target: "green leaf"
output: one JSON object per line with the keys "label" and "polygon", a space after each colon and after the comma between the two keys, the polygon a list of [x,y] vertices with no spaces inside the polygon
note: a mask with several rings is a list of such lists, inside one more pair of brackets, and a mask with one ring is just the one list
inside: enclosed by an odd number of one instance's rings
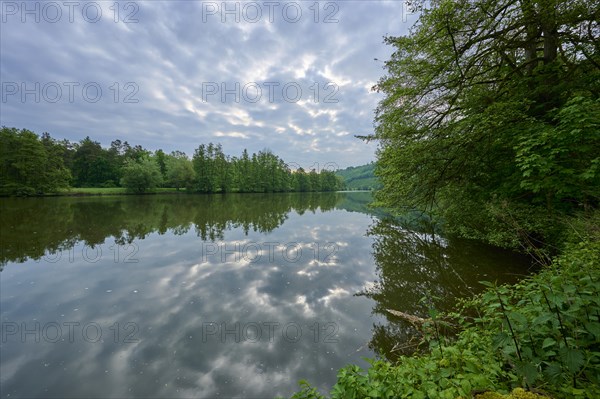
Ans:
{"label": "green leaf", "polygon": [[510,320],[515,322],[516,323],[521,327],[526,327],[528,323],[527,322],[527,318],[523,315],[519,313],[515,312],[510,312],[508,315]]}
{"label": "green leaf", "polygon": [[586,330],[593,334],[596,339],[600,338],[600,323],[596,322],[596,323],[589,322],[584,324]]}
{"label": "green leaf", "polygon": [[533,319],[532,324],[535,325],[545,324],[549,321],[555,319],[555,315],[551,313],[546,312],[537,317]]}
{"label": "green leaf", "polygon": [[471,392],[472,388],[472,387],[469,381],[465,379],[464,379],[460,381],[460,384],[464,395],[468,395]]}
{"label": "green leaf", "polygon": [[553,363],[551,364],[545,368],[544,373],[549,381],[556,380],[558,380],[562,375],[563,371],[561,365],[557,363]]}
{"label": "green leaf", "polygon": [[529,362],[516,362],[516,368],[517,372],[524,378],[525,378],[528,383],[534,383],[537,378],[539,374],[537,367]]}
{"label": "green leaf", "polygon": [[571,374],[576,372],[583,366],[584,362],[584,356],[582,352],[576,349],[564,347],[559,349],[559,355],[562,361],[565,365]]}
{"label": "green leaf", "polygon": [[492,339],[492,343],[494,348],[497,349],[506,345],[512,342],[511,337],[507,334],[503,332],[496,334]]}

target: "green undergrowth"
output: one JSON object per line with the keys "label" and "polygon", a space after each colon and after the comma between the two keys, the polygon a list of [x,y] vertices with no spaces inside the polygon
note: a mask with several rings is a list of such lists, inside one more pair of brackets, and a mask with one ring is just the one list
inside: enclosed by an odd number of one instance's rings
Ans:
{"label": "green undergrowth", "polygon": [[[364,370],[355,365],[348,365],[339,371],[336,383],[329,394],[331,398],[540,398],[600,398],[600,242],[595,231],[592,237],[581,237],[577,244],[568,244],[562,254],[539,273],[514,285],[497,286],[492,282],[481,282],[488,287],[484,293],[461,303],[456,313],[440,315],[432,308],[431,317],[424,329],[423,342],[426,350],[411,356],[401,357],[395,364],[382,360],[368,360],[371,366]],[[306,381],[300,381],[301,389],[292,398],[321,398],[325,397]],[[437,332],[453,328],[458,332],[452,337],[445,337]]]}

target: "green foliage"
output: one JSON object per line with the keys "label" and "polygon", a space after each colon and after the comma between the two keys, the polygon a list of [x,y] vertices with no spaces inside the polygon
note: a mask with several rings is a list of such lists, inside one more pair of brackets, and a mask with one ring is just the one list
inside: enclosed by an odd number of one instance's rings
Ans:
{"label": "green foliage", "polygon": [[220,145],[215,146],[210,142],[207,147],[203,144],[197,148],[193,157],[193,167],[197,177],[195,190],[199,192],[213,193],[221,190],[223,187],[228,188],[230,181],[229,182],[228,164],[226,161]]}
{"label": "green foliage", "polygon": [[73,160],[74,182],[76,186],[82,187],[91,186],[96,188],[108,180],[114,180],[114,172],[106,151],[101,146],[99,142],[92,141],[88,136],[80,142],[73,156]]}
{"label": "green foliage", "polygon": [[493,336],[494,348],[502,354],[505,364],[512,367],[518,380],[530,386],[540,386],[564,397],[585,397],[584,393],[596,386],[596,394],[600,394],[600,306],[600,242],[585,242],[572,247],[551,266],[535,278],[526,280],[513,287],[495,287],[489,283],[485,283],[492,288],[473,303],[482,313],[479,321],[484,328],[498,332]]}
{"label": "green foliage", "polygon": [[56,191],[68,187],[71,176],[61,157],[62,151],[61,145],[50,138],[46,133],[42,139],[29,130],[3,127],[0,131],[0,195],[37,195]]}
{"label": "green foliage", "polygon": [[[163,180],[164,181],[168,180],[167,171],[167,156],[162,149],[160,149],[156,151],[155,150],[154,157],[159,167]],[[177,156],[174,152],[171,155],[176,157]],[[183,155],[186,159],[185,154],[183,154]]]}
{"label": "green foliage", "polygon": [[[565,227],[562,223],[563,218],[550,214],[544,206],[538,205],[529,205],[514,201],[493,199],[483,205],[475,198],[471,198],[460,192],[454,192],[454,201],[448,201],[443,213],[443,229],[446,234],[452,234],[471,239],[484,241],[496,246],[517,249],[530,253],[540,258],[546,258],[550,252],[557,253],[557,248],[560,244],[561,235]],[[465,210],[469,210],[469,218],[465,217]]]}
{"label": "green foliage", "polygon": [[341,183],[332,172],[323,170],[318,174],[314,169],[307,173],[301,168],[296,171],[292,171],[285,162],[269,150],[264,150],[250,156],[245,149],[240,158],[225,156],[220,145],[209,143],[208,146],[201,145],[196,149],[192,162],[196,177],[194,191],[208,193],[217,192],[252,192],[256,193],[298,191],[296,192],[334,191],[341,188]]}
{"label": "green foliage", "polygon": [[301,390],[295,393],[291,398],[294,399],[325,399],[325,397],[319,393],[317,389],[313,387],[305,380],[300,380],[299,383]]}
{"label": "green foliage", "polygon": [[131,160],[127,161],[123,168],[123,176],[121,179],[121,185],[125,187],[130,191],[138,193],[142,193],[150,189],[158,187],[162,184],[162,175],[159,166],[154,159],[148,158],[142,158],[139,160]]}
{"label": "green foliage", "polygon": [[389,37],[385,40],[395,51],[386,65],[386,73],[375,88],[386,96],[376,110],[376,133],[364,138],[380,142],[376,172],[384,186],[376,196],[379,202],[390,207],[433,211],[456,232],[498,244],[515,246],[526,245],[521,238],[550,242],[553,236],[552,223],[536,223],[530,214],[570,214],[584,207],[597,207],[600,193],[599,157],[600,139],[600,54],[595,23],[600,2],[561,0],[554,1],[476,0],[457,2],[440,0],[429,2],[412,2],[422,8],[419,20],[406,37]]}
{"label": "green foliage", "polygon": [[440,352],[437,341],[431,341],[432,352],[426,356],[402,357],[397,365],[380,360],[372,361],[366,373],[356,366],[349,366],[341,370],[338,375],[338,381],[331,391],[331,398],[395,398],[400,397],[429,398],[456,398],[460,396],[469,396],[472,390],[488,388],[500,389],[498,381],[501,373],[501,366],[487,349],[491,341],[490,337],[485,335],[481,336],[470,331],[465,333],[453,346],[447,346]]}
{"label": "green foliage", "polygon": [[161,150],[155,151],[154,155],[139,145],[133,147],[126,141],[114,140],[109,148],[103,148],[100,143],[87,137],[78,143],[72,143],[67,140],[58,142],[45,133],[40,138],[31,131],[3,127],[0,131],[1,144],[0,151],[0,195],[38,195],[50,192],[63,192],[71,183],[77,188],[115,188],[120,184],[132,192],[141,193],[165,183],[175,188],[205,193],[248,192],[335,191],[342,188],[341,180],[331,171],[292,171],[281,158],[266,149],[250,156],[246,149],[240,158],[226,156],[220,144],[199,145],[191,161],[184,152],[175,151],[168,155]]}
{"label": "green foliage", "polygon": [[550,124],[531,129],[529,136],[522,136],[516,147],[516,162],[522,173],[521,187],[536,194],[544,194],[552,207],[552,202],[566,200],[581,202],[600,197],[600,100],[595,101],[582,97],[573,97],[556,114]]}
{"label": "green foliage", "polygon": [[191,161],[182,153],[178,154],[173,152],[171,155],[165,157],[164,161],[165,165],[165,174],[167,183],[172,187],[174,187],[178,190],[183,187],[187,190],[192,190],[196,175]]}
{"label": "green foliage", "polygon": [[375,174],[375,166],[374,162],[369,164],[355,167],[349,167],[345,169],[336,171],[336,175],[343,179],[345,189],[352,190],[371,190],[380,188],[381,184]]}

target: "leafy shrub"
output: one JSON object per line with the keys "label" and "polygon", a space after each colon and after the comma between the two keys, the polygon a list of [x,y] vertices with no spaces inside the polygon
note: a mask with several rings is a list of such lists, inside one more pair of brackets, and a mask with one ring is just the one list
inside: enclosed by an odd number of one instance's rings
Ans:
{"label": "leafy shrub", "polygon": [[483,316],[478,320],[484,328],[497,331],[493,338],[494,349],[502,354],[505,366],[511,367],[524,384],[543,387],[566,397],[584,397],[588,389],[594,388],[600,397],[600,304],[600,243],[588,242],[571,249],[540,275],[522,282],[513,287],[495,287],[489,283],[491,288],[474,303],[483,311]]}

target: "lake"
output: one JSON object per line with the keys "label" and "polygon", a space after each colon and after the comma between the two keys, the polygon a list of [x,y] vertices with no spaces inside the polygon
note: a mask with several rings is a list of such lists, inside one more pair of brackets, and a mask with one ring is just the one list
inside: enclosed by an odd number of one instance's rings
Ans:
{"label": "lake", "polygon": [[306,379],[326,393],[335,382],[337,370],[350,363],[367,366],[362,357],[398,357],[398,345],[410,338],[415,331],[385,310],[390,309],[426,317],[428,306],[450,310],[457,299],[481,291],[480,280],[513,282],[528,273],[529,261],[524,257],[474,242],[442,237],[423,229],[408,230],[382,212],[369,209],[370,193],[180,195],[0,199],[0,313],[2,328],[0,379],[1,397],[73,398],[186,397],[263,397],[286,396],[298,389],[297,380]]}

